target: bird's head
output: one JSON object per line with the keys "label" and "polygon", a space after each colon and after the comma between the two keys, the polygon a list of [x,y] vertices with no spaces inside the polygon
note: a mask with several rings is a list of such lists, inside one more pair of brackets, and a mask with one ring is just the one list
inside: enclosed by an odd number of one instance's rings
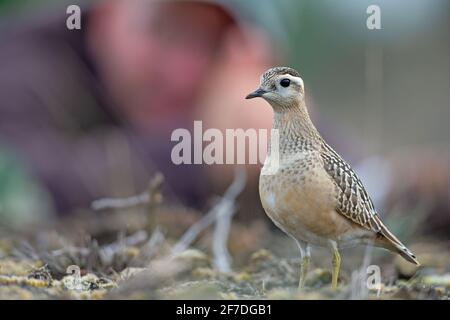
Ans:
{"label": "bird's head", "polygon": [[247,95],[245,99],[250,99],[260,97],[269,102],[275,111],[280,111],[286,109],[294,108],[304,101],[304,84],[302,79],[297,71],[291,68],[285,67],[276,67],[268,70],[261,76],[260,87],[253,92]]}

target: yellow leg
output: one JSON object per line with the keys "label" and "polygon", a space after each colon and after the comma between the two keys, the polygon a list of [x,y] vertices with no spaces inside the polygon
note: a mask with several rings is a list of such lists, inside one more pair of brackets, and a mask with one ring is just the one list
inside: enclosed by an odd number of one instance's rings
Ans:
{"label": "yellow leg", "polygon": [[332,274],[332,287],[333,289],[337,289],[337,286],[340,269],[341,259],[337,246],[335,242],[333,242],[332,245],[333,252],[332,267],[333,265]]}
{"label": "yellow leg", "polygon": [[300,269],[300,276],[298,288],[300,289],[304,287],[304,285],[308,271],[310,263],[310,256],[308,255],[306,255],[301,258]]}
{"label": "yellow leg", "polygon": [[300,274],[298,288],[300,289],[304,287],[305,282],[309,267],[310,263],[310,248],[309,244],[303,241],[297,240],[296,239],[300,252],[301,256],[300,269]]}

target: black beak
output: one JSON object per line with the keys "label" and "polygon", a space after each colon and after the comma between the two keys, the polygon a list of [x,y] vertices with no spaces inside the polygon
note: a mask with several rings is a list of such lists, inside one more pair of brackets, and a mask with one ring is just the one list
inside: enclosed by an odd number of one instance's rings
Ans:
{"label": "black beak", "polygon": [[266,92],[267,94],[267,91],[260,88],[258,88],[258,89],[251,93],[246,96],[245,99],[250,99],[258,97],[262,97]]}

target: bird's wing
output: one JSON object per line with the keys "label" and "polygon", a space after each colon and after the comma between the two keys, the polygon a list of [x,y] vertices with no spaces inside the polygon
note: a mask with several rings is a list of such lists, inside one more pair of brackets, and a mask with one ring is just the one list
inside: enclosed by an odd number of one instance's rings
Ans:
{"label": "bird's wing", "polygon": [[337,185],[338,193],[338,203],[336,211],[356,223],[367,229],[380,234],[390,243],[386,248],[397,251],[402,257],[411,262],[419,265],[416,256],[399,240],[391,233],[383,223],[378,215],[370,198],[361,181],[356,174],[346,162],[328,145],[324,143],[325,152],[321,152],[321,157],[324,163],[324,167],[326,171],[332,178]]}
{"label": "bird's wing", "polygon": [[321,154],[325,169],[337,185],[338,195],[337,194],[338,203],[336,211],[356,223],[369,230],[379,233],[384,226],[375,210],[373,203],[359,178],[350,166],[328,145],[324,144],[325,150]]}

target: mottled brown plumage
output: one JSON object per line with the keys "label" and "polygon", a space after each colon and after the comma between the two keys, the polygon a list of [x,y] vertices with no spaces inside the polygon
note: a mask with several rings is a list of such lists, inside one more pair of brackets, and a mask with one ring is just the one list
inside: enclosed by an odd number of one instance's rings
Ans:
{"label": "mottled brown plumage", "polygon": [[[267,214],[278,227],[298,241],[302,257],[302,270],[300,283],[302,287],[309,262],[309,245],[329,246],[333,251],[333,287],[336,287],[340,263],[339,248],[362,244],[372,244],[399,253],[410,262],[418,264],[416,258],[385,226],[378,215],[370,198],[361,181],[352,169],[322,138],[309,117],[304,98],[304,86],[298,72],[290,68],[279,67],[268,70],[262,77],[260,88],[246,98],[262,97],[270,103],[274,111],[273,129],[278,130],[279,144],[269,146],[268,159],[262,171],[259,188],[262,204]],[[275,165],[277,170],[273,171]]]}

